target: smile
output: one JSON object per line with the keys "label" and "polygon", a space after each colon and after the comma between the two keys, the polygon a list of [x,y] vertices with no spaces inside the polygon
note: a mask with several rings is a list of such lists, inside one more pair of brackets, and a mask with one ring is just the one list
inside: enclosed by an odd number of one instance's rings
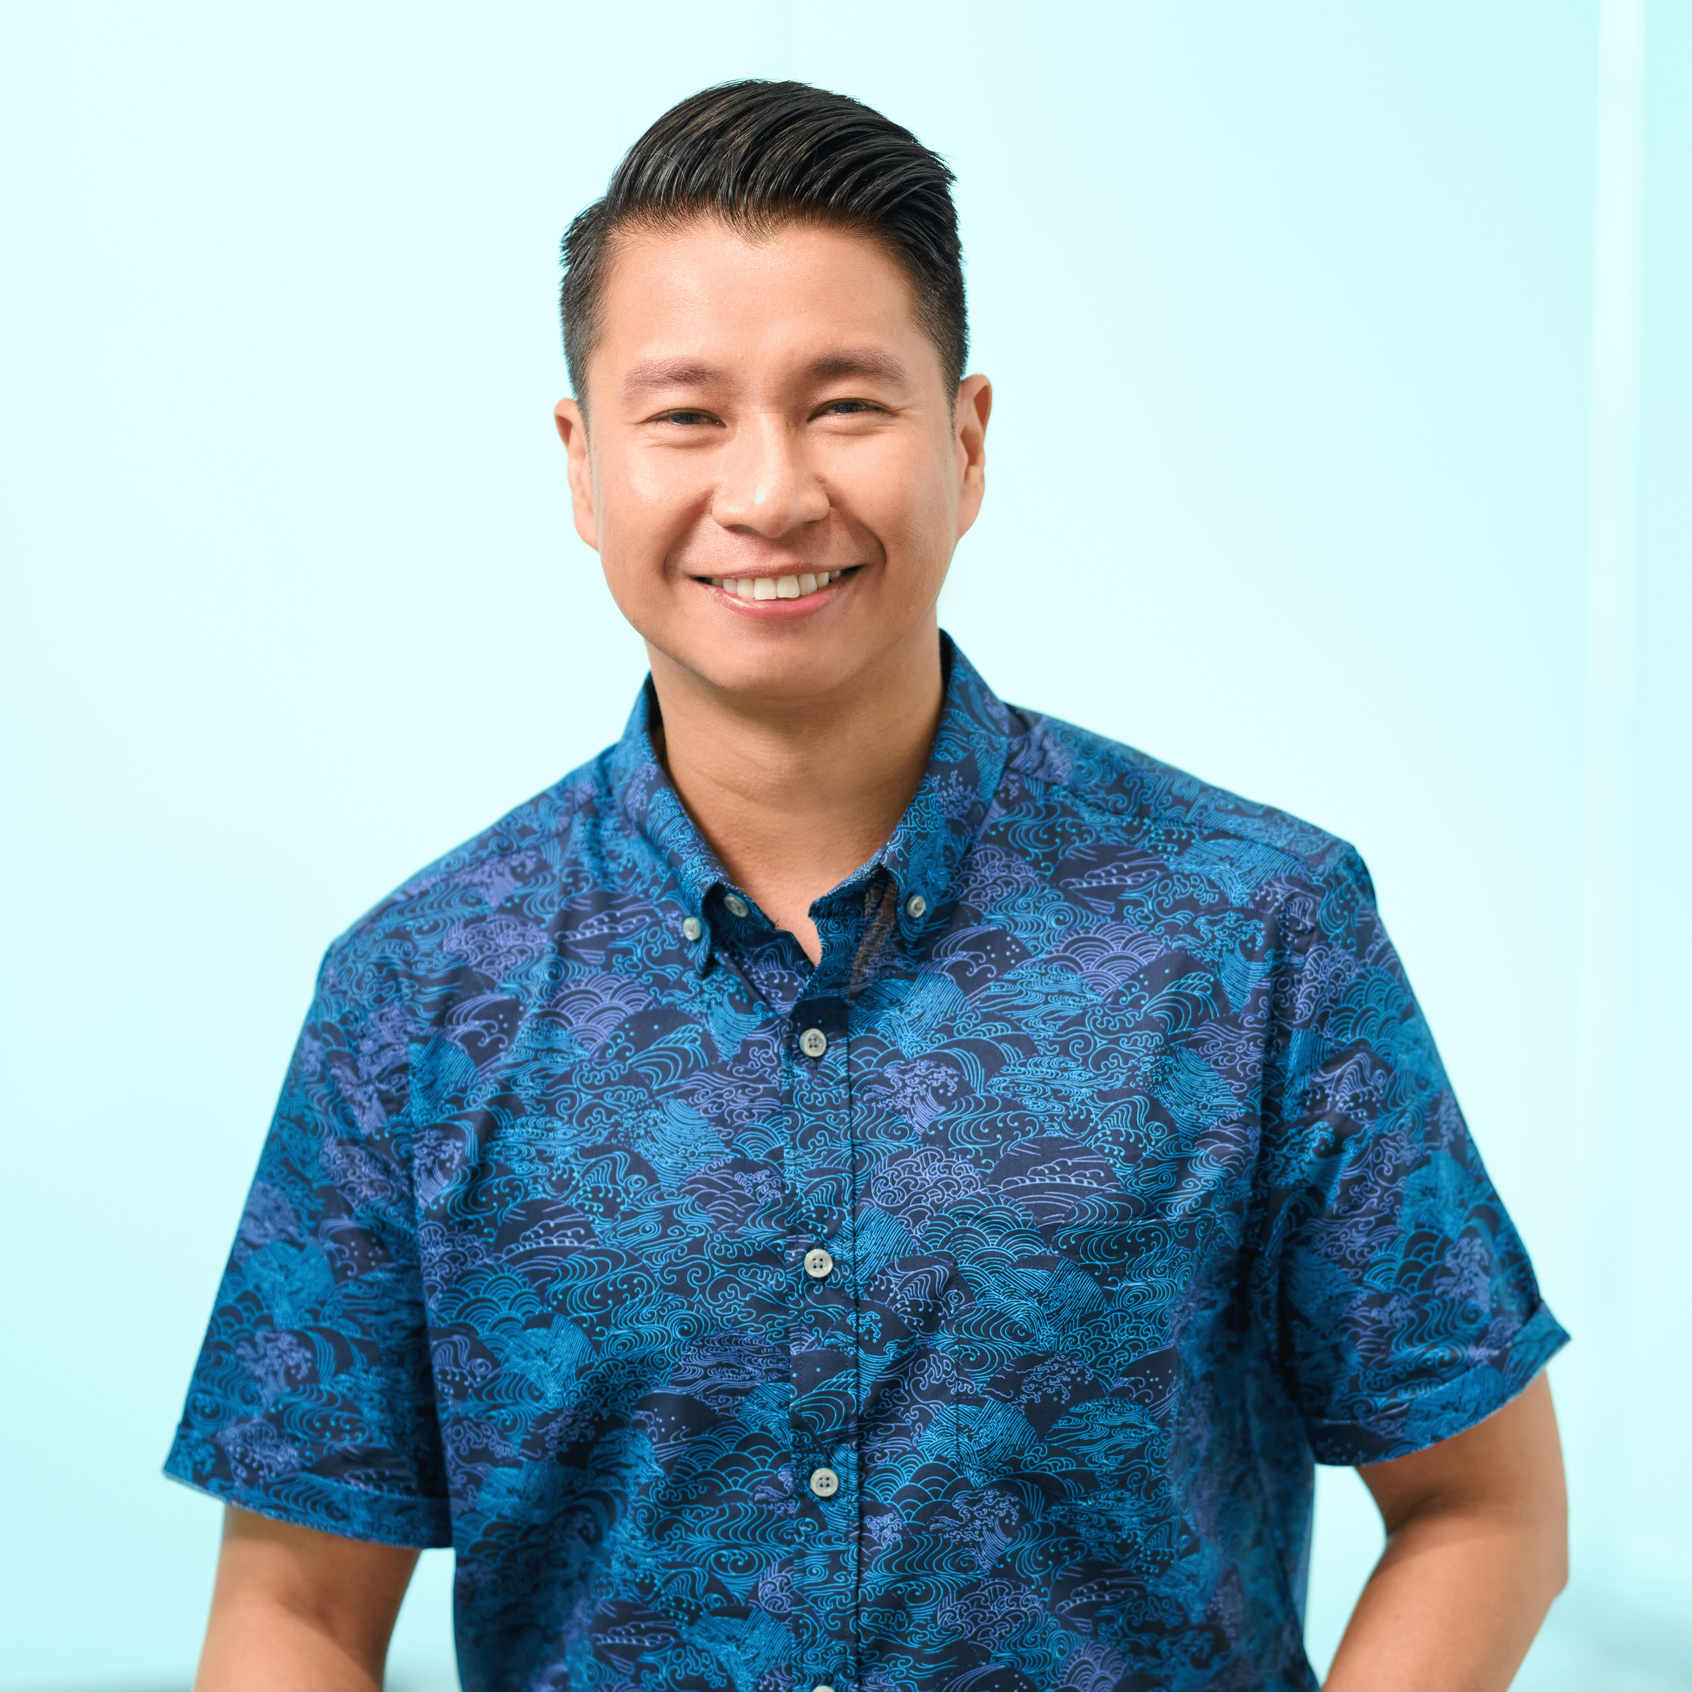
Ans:
{"label": "smile", "polygon": [[790,575],[737,578],[707,578],[708,585],[746,600],[800,599],[821,591],[847,572],[837,570],[830,572],[806,573]]}

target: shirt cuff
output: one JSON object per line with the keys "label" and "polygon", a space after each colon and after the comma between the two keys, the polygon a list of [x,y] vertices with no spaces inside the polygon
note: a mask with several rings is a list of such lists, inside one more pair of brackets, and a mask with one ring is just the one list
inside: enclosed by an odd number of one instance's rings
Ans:
{"label": "shirt cuff", "polygon": [[276,1520],[348,1538],[406,1548],[422,1549],[452,1546],[450,1506],[447,1500],[379,1492],[299,1472],[254,1486],[244,1486],[221,1476],[196,1473],[190,1440],[177,1439],[163,1468],[166,1477],[234,1506]]}
{"label": "shirt cuff", "polygon": [[1315,1461],[1325,1465],[1355,1466],[1395,1459],[1430,1447],[1484,1421],[1525,1389],[1570,1337],[1542,1301],[1508,1344],[1461,1376],[1383,1408],[1380,1412],[1358,1421],[1306,1420],[1307,1431]]}

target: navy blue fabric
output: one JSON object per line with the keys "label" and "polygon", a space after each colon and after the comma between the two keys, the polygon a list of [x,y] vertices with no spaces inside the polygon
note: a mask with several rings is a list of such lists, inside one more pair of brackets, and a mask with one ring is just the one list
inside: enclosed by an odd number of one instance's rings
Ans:
{"label": "navy blue fabric", "polygon": [[[1509,1400],[1565,1341],[1471,1141],[1354,852],[1341,841],[1076,728],[1005,707],[948,642],[946,703],[927,775],[886,850],[812,907],[824,948],[817,968],[724,877],[653,756],[645,693],[621,743],[409,882],[330,948],[221,1289],[167,1472],[247,1509],[340,1534],[410,1546],[454,1545],[459,1659],[465,1687],[978,1692],[1313,1688],[1300,1639],[1314,1461],[1357,1465],[1407,1453],[1467,1428]],[[835,1266],[818,1279],[803,1264],[819,1244]]]}

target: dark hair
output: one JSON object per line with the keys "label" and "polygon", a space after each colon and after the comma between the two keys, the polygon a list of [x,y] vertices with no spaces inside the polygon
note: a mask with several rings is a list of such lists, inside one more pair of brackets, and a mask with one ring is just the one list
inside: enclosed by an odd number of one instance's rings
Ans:
{"label": "dark hair", "polygon": [[609,240],[623,226],[665,227],[710,214],[758,236],[791,222],[819,223],[861,232],[883,243],[913,285],[917,319],[935,344],[951,392],[963,377],[968,341],[961,249],[950,186],[954,178],[944,161],[907,131],[858,101],[799,82],[738,81],[708,88],[684,100],[659,118],[623,157],[602,198],[575,217],[563,238],[561,306],[566,362],[577,397],[584,397],[585,365],[596,335],[596,314]]}

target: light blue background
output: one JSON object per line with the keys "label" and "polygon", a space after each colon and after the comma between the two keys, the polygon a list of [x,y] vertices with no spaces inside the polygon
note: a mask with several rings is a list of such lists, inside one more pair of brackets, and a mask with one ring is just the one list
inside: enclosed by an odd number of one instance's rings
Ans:
{"label": "light blue background", "polygon": [[[958,168],[978,367],[998,382],[988,505],[947,586],[943,617],[998,689],[1310,817],[1360,844],[1483,1148],[1576,1343],[1553,1370],[1572,1461],[1576,1576],[1519,1685],[1592,1689],[1692,1687],[1692,1506],[1683,1220],[1692,1183],[1686,1073],[1688,612],[1692,551],[1692,5],[1653,0],[1645,23],[1643,389],[1636,419],[1627,370],[1593,394],[1594,267],[1622,280],[1598,305],[1631,357],[1628,219],[1598,223],[1599,6],[1567,0],[995,5],[873,0],[842,4],[92,4],[32,0],[3,14],[6,706],[4,1579],[0,1688],[186,1688],[208,1596],[218,1511],[157,1476],[224,1254],[323,945],[399,879],[614,737],[644,668],[569,520],[549,408],[564,384],[553,316],[557,235],[644,126],[676,97],[733,74],[792,74],[861,96],[913,128]],[[1312,1656],[1324,1664],[1380,1540],[1359,1482],[1323,1476],[1311,1613]],[[400,1625],[394,1684],[450,1685],[447,1554],[430,1553]],[[1621,913],[1586,949],[1592,993],[1577,993],[1583,908]],[[1605,98],[1612,133],[1640,110],[1623,77]],[[1587,733],[1609,699],[1617,735]]]}

